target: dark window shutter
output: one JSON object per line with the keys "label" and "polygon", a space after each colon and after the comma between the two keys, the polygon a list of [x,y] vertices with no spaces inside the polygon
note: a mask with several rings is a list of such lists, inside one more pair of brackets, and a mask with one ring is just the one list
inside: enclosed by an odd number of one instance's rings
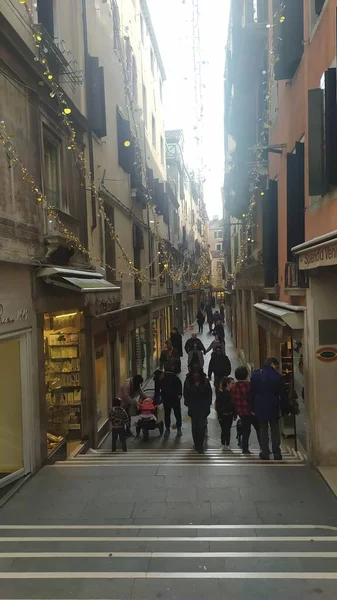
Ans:
{"label": "dark window shutter", "polygon": [[309,163],[309,195],[312,196],[324,194],[326,189],[325,175],[324,152],[323,97],[324,91],[318,88],[309,90],[308,95],[308,141]]}
{"label": "dark window shutter", "polygon": [[53,0],[38,0],[37,3],[38,22],[42,24],[51,37],[54,39],[54,23],[53,4]]}
{"label": "dark window shutter", "polygon": [[[105,259],[107,264],[114,269],[116,268],[116,262],[115,241],[111,235],[109,224],[104,220],[105,236]],[[105,212],[112,226],[114,227],[114,209],[109,204],[105,203]],[[107,269],[107,279],[112,282],[116,280],[116,270]]]}
{"label": "dark window shutter", "polygon": [[88,62],[87,84],[88,94],[88,119],[93,130],[99,137],[103,137],[107,135],[106,122],[105,84],[104,83],[104,71],[103,67],[99,67],[99,62],[97,57],[89,57]]}
{"label": "dark window shutter", "polygon": [[324,93],[325,105],[325,143],[326,165],[326,180],[327,184],[337,185],[337,100],[336,77],[336,68],[330,68],[325,73],[325,89]]}
{"label": "dark window shutter", "polygon": [[269,180],[269,188],[267,194],[263,195],[262,208],[263,230],[263,260],[265,272],[265,287],[272,287],[277,283],[278,261],[278,186],[277,182],[273,180]]}
{"label": "dark window shutter", "polygon": [[[303,44],[304,34],[304,21],[303,0],[291,0],[291,2],[286,2],[282,10],[282,14],[285,18],[283,22],[280,22],[281,7],[274,12],[275,18],[274,34],[275,38],[275,53],[278,58],[275,64],[274,71],[276,80],[290,79],[294,76],[302,57],[304,48]],[[275,3],[278,8],[283,5],[279,1]]]}
{"label": "dark window shutter", "polygon": [[321,12],[323,8],[323,6],[325,2],[325,0],[315,0],[315,11],[318,16]]}
{"label": "dark window shutter", "polygon": [[[117,107],[117,127],[118,149],[118,154],[119,164],[122,169],[127,173],[132,174],[134,171],[135,154],[134,149],[134,140],[131,131],[129,121],[123,118],[120,112]],[[130,142],[130,145],[125,145],[126,142]]]}
{"label": "dark window shutter", "polygon": [[305,205],[304,182],[304,143],[296,143],[296,153],[287,155],[287,249],[288,263],[293,260],[292,248],[297,245],[304,242],[305,228]]}

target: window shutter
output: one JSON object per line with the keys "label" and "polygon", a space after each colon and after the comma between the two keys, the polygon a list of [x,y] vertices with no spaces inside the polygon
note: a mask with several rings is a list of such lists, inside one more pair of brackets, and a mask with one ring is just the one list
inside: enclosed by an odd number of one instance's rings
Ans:
{"label": "window shutter", "polygon": [[[275,38],[276,55],[279,58],[275,64],[274,71],[276,80],[290,79],[294,76],[303,55],[304,21],[303,0],[291,0],[291,2],[286,2],[282,11],[282,14],[285,18],[281,24],[280,19],[280,8],[274,12],[275,18],[274,34]],[[276,7],[282,6],[278,0]]]}
{"label": "window shutter", "polygon": [[[117,127],[118,149],[118,156],[119,164],[124,171],[129,174],[134,173],[134,164],[135,160],[134,147],[134,139],[131,132],[129,121],[123,118],[120,112],[117,107]],[[130,145],[125,145],[126,142],[130,142]]]}
{"label": "window shutter", "polygon": [[99,61],[97,57],[89,57],[88,60],[87,85],[88,95],[88,119],[93,130],[99,137],[104,137],[107,135],[106,122],[105,85],[104,80],[104,71],[103,67],[99,67]]}
{"label": "window shutter", "polygon": [[304,177],[304,143],[296,143],[296,153],[289,153],[287,156],[287,250],[288,262],[293,261],[293,255],[291,249],[304,241],[305,215]]}
{"label": "window shutter", "polygon": [[38,0],[37,4],[38,22],[42,24],[51,37],[54,40],[54,17],[53,4],[53,0]]}
{"label": "window shutter", "polygon": [[269,180],[269,186],[268,193],[263,196],[262,207],[263,229],[263,261],[265,272],[265,287],[273,287],[277,282],[278,260],[278,186],[277,182],[273,180]]}
{"label": "window shutter", "polygon": [[324,93],[325,105],[325,143],[326,165],[326,180],[327,184],[337,185],[337,101],[336,78],[336,68],[330,68],[325,73],[325,89]]}
{"label": "window shutter", "polygon": [[325,2],[325,0],[315,0],[315,12],[318,16],[320,14],[323,8],[323,6]]}
{"label": "window shutter", "polygon": [[320,88],[309,90],[308,95],[308,138],[309,160],[309,195],[312,196],[324,194],[326,189],[324,157],[324,137],[323,114],[323,98],[324,92]]}

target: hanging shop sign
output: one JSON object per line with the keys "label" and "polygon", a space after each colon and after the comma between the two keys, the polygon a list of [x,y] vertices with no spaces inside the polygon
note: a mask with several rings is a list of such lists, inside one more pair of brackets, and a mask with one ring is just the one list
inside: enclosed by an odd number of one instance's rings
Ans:
{"label": "hanging shop sign", "polygon": [[337,240],[333,240],[332,242],[319,244],[319,245],[308,249],[305,251],[299,254],[299,270],[305,270],[312,269],[320,267],[337,265]]}
{"label": "hanging shop sign", "polygon": [[336,361],[337,359],[337,348],[329,347],[323,347],[316,351],[316,358],[322,362],[330,363]]}

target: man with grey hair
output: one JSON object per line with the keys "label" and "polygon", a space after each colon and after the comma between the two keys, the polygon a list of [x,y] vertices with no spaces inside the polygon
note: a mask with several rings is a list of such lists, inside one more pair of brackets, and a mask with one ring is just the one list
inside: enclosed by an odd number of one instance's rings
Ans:
{"label": "man with grey hair", "polygon": [[196,333],[192,333],[191,338],[188,339],[185,345],[185,351],[188,355],[194,348],[195,344],[197,345],[197,350],[202,352],[206,355],[206,350],[203,344],[200,339],[197,338],[197,334]]}
{"label": "man with grey hair", "polygon": [[261,452],[260,455],[261,460],[269,460],[270,451],[269,448],[269,426],[271,434],[272,450],[275,460],[282,460],[279,422],[281,415],[287,413],[288,409],[288,399],[283,378],[279,371],[279,362],[275,357],[270,357],[266,361],[263,367],[253,373],[251,378],[250,399],[250,407],[252,412],[256,417],[259,423],[260,441]]}

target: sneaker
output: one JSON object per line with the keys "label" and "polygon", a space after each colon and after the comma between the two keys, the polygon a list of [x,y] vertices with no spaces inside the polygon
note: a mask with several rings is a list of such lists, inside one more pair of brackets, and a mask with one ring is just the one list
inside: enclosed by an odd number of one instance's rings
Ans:
{"label": "sneaker", "polygon": [[169,437],[170,435],[170,428],[166,428],[168,429],[165,429],[164,436],[165,437]]}
{"label": "sneaker", "polygon": [[177,436],[180,437],[182,436],[182,430],[181,428],[177,428]]}
{"label": "sneaker", "polygon": [[229,443],[227,444],[226,445],[226,449],[228,449],[229,451],[230,447],[230,443]]}

